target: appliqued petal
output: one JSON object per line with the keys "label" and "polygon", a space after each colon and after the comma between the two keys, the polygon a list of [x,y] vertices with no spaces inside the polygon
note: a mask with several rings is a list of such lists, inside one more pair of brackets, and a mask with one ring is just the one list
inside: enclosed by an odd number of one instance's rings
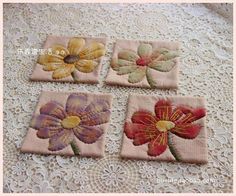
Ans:
{"label": "appliqued petal", "polygon": [[138,70],[138,66],[134,65],[136,66],[127,66],[119,67],[119,68],[117,72],[118,75],[123,75],[134,72],[137,68]]}
{"label": "appliqued petal", "polygon": [[54,63],[45,63],[43,66],[43,70],[46,71],[53,71],[57,69],[65,63],[63,62],[56,62]]}
{"label": "appliqued petal", "polygon": [[181,107],[182,112],[186,115],[184,116],[180,119],[179,119],[178,123],[180,124],[184,124],[193,122],[205,116],[206,114],[206,110],[203,108],[198,108],[194,109],[187,107]]}
{"label": "appliqued petal", "polygon": [[76,65],[77,70],[78,70],[84,73],[88,73],[93,72],[96,67],[98,64],[98,62],[91,60],[80,60],[76,63],[75,67]]}
{"label": "appliqued petal", "polygon": [[170,61],[152,61],[149,65],[149,67],[158,71],[164,72],[168,72],[173,69],[173,67],[177,64],[172,60],[168,60]]}
{"label": "appliqued petal", "polygon": [[92,102],[85,108],[85,109],[82,116],[81,117],[81,124],[92,126],[102,124],[108,122],[110,117],[110,112],[109,110],[110,106],[108,102],[109,101],[103,100],[96,100]]}
{"label": "appliqued petal", "polygon": [[38,61],[39,64],[46,65],[48,63],[64,63],[63,58],[62,56],[58,55],[52,55],[46,54],[44,55],[40,55]]}
{"label": "appliqued petal", "polygon": [[61,121],[61,120],[52,116],[41,114],[39,115],[33,116],[32,120],[31,121],[30,127],[34,128],[34,129],[38,130],[43,127],[49,127],[54,126],[58,127],[59,126],[60,128],[61,124],[60,125]]}
{"label": "appliqued petal", "polygon": [[64,110],[64,107],[60,104],[55,101],[51,101],[44,105],[40,108],[40,114],[43,114],[52,116],[60,119],[64,119],[66,116],[66,114]]}
{"label": "appliqued petal", "polygon": [[88,126],[82,125],[80,126],[79,126],[73,129],[75,136],[81,141],[87,144],[90,144],[96,142],[103,133],[103,130],[101,128]]}
{"label": "appliqued petal", "polygon": [[85,125],[92,126],[103,124],[108,122],[110,117],[110,111],[107,110],[107,111],[96,113],[95,114],[85,113],[83,114],[81,119],[82,121],[81,120],[81,125]]}
{"label": "appliqued petal", "polygon": [[179,56],[179,51],[175,50],[174,52],[174,50],[170,50],[165,48],[161,48],[157,50],[161,53],[160,54],[164,55],[163,56],[163,60],[169,60],[175,58]]}
{"label": "appliqued petal", "polygon": [[140,132],[145,132],[145,130],[149,130],[150,130],[150,133],[154,133],[156,132],[152,132],[150,129],[148,129],[148,125],[141,124],[137,123],[126,122],[124,126],[124,132],[129,139],[134,139],[135,135],[136,134]]}
{"label": "appliqued petal", "polygon": [[51,126],[49,127],[44,127],[40,128],[37,132],[37,136],[42,139],[50,138],[55,135],[64,130],[64,128],[60,126]]}
{"label": "appliqued petal", "polygon": [[128,81],[131,83],[137,83],[141,81],[142,81],[146,74],[146,69],[144,68],[139,68],[137,69],[129,75]]}
{"label": "appliqued petal", "polygon": [[150,112],[148,111],[138,111],[133,114],[131,119],[133,123],[138,123],[142,124],[147,125],[155,124],[157,121],[156,117]]}
{"label": "appliqued petal", "polygon": [[139,57],[134,51],[130,50],[122,50],[122,51],[118,53],[118,59],[122,59],[133,62],[136,62],[137,59],[138,61]]}
{"label": "appliqued petal", "polygon": [[136,66],[136,63],[134,62],[132,62],[122,59],[113,58],[111,62],[111,66],[113,70],[118,71],[119,69],[119,67],[128,66]]}
{"label": "appliqued petal", "polygon": [[151,56],[152,52],[152,45],[143,43],[141,43],[138,48],[138,55],[141,57],[147,57]]}
{"label": "appliqued petal", "polygon": [[81,117],[82,114],[87,104],[87,99],[88,99],[86,94],[79,94],[73,93],[69,95],[67,99],[66,106],[66,110],[67,114],[72,115],[76,115],[80,117]]}
{"label": "appliqued petal", "polygon": [[79,53],[84,46],[85,44],[85,40],[83,38],[79,38],[75,37],[70,39],[68,44],[68,48],[70,55],[79,55]]}
{"label": "appliqued petal", "polygon": [[165,151],[167,147],[167,132],[160,134],[148,144],[148,155],[151,156],[157,156],[165,152]]}
{"label": "appliqued petal", "polygon": [[199,133],[201,129],[201,126],[198,124],[178,124],[170,131],[173,133],[178,136],[182,138],[189,139],[194,139]]}
{"label": "appliqued petal", "polygon": [[105,50],[106,52],[104,44],[98,42],[94,42],[92,43],[86,48],[79,53],[79,57],[82,59],[93,60],[105,55]]}
{"label": "appliqued petal", "polygon": [[68,49],[63,46],[64,45],[57,44],[55,45],[54,45],[51,47],[52,51],[53,54],[62,56],[63,58],[68,55],[69,55],[69,53]]}
{"label": "appliqued petal", "polygon": [[174,109],[171,115],[170,120],[170,121],[175,122],[181,118],[184,114],[180,108],[178,107]]}
{"label": "appliqued petal", "polygon": [[170,120],[171,115],[172,113],[172,109],[171,102],[167,100],[162,100],[164,99],[160,100],[156,103],[155,108],[155,112],[157,117],[161,120]]}
{"label": "appliqued petal", "polygon": [[72,64],[65,64],[63,65],[59,67],[57,67],[59,68],[55,70],[52,75],[53,79],[60,79],[70,76],[73,71],[75,70],[75,66]]}
{"label": "appliqued petal", "polygon": [[49,147],[47,148],[51,151],[56,151],[64,149],[64,148],[70,144],[73,140],[74,136],[73,131],[64,129],[64,131],[62,131],[50,138],[49,143]]}

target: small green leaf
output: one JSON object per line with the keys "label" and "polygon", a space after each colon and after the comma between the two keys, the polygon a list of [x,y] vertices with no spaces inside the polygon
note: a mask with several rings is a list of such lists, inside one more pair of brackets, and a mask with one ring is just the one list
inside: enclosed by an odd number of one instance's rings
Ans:
{"label": "small green leaf", "polygon": [[73,71],[71,74],[71,75],[74,80],[74,81],[79,82],[79,78],[77,74],[76,75],[76,71]]}

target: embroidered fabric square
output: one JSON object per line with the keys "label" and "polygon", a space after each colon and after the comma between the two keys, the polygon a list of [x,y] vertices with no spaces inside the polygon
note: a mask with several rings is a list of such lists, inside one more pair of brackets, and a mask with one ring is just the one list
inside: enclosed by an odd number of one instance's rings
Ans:
{"label": "embroidered fabric square", "polygon": [[175,42],[159,41],[154,42],[139,41],[121,40],[117,40],[114,49],[110,67],[109,72],[106,79],[106,83],[112,85],[118,85],[138,87],[157,88],[177,88],[178,84],[178,75],[179,53],[179,43]]}
{"label": "embroidered fabric square", "polygon": [[193,163],[207,163],[207,136],[205,122],[205,117],[206,113],[205,106],[205,102],[203,98],[183,97],[169,97],[165,98],[153,96],[137,95],[130,95],[128,103],[128,107],[126,119],[124,126],[123,143],[122,142],[121,156],[126,158],[155,160],[188,162]]}
{"label": "embroidered fabric square", "polygon": [[105,50],[106,38],[93,38],[71,37],[48,36],[41,55],[39,57],[37,63],[31,76],[31,80],[40,81],[57,81],[72,82],[95,83],[99,83],[99,76],[101,65],[102,58],[105,54],[106,48]]}
{"label": "embroidered fabric square", "polygon": [[71,156],[76,155],[96,157],[102,157],[104,154],[104,142],[106,130],[108,129],[111,110],[110,112],[112,96],[108,94],[73,93],[49,92],[43,91],[40,97],[27,134],[21,148],[21,152],[26,152],[44,154],[52,154],[67,155]]}

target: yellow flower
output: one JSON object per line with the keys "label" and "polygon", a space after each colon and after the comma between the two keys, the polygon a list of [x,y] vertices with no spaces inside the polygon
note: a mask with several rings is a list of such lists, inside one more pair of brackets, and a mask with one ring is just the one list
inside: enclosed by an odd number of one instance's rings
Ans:
{"label": "yellow flower", "polygon": [[102,43],[96,42],[91,43],[89,46],[84,48],[85,44],[85,40],[82,38],[78,38],[74,37],[69,40],[67,48],[60,44],[56,44],[51,47],[51,54],[46,54],[39,57],[38,63],[43,65],[43,71],[53,71],[52,78],[55,79],[59,79],[67,77],[73,73],[76,69],[81,72],[88,73],[92,72],[98,64],[98,62],[94,60],[104,55],[105,55],[105,47]]}

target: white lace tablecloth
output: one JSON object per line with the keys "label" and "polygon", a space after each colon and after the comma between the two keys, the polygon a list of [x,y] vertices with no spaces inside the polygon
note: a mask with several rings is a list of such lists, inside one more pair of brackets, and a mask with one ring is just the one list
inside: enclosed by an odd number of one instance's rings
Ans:
{"label": "white lace tablecloth", "polygon": [[[232,122],[232,105],[233,101],[232,88],[233,69],[232,56],[233,43],[232,33],[233,29],[231,20],[208,6],[197,4],[61,4],[4,4],[4,11],[4,192],[232,192],[233,177]],[[147,161],[121,160],[119,157],[127,100],[129,93],[160,95],[181,95],[204,96],[207,101],[207,120],[209,159],[209,163],[204,165]],[[79,91],[112,93],[114,97],[110,128],[106,135],[105,157],[101,159],[84,158],[76,157],[68,158],[60,156],[46,156],[31,154],[22,154],[17,149],[21,144],[26,133],[35,107],[42,89],[54,91]],[[151,40],[162,39],[182,42],[181,49],[182,53],[181,57],[179,90],[158,90],[122,87],[114,87],[105,85],[103,81],[107,73],[114,43],[116,38],[123,39]],[[108,50],[104,62],[99,85],[62,83],[30,82],[29,78],[37,59],[37,55],[22,54],[18,51],[36,48],[41,48],[48,34],[55,35],[103,37],[108,36]],[[231,5],[221,5],[229,8]]]}

